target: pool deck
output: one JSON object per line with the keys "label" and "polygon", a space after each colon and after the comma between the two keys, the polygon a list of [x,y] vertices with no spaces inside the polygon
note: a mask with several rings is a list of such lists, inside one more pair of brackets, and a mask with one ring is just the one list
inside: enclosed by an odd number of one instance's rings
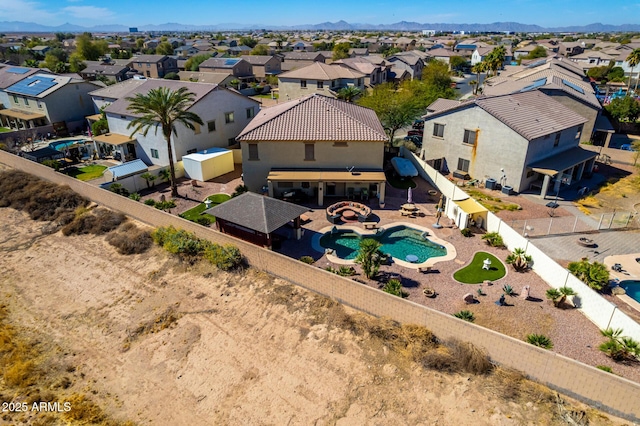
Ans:
{"label": "pool deck", "polygon": [[[603,263],[607,266],[610,271],[610,276],[614,279],[621,281],[630,280],[636,280],[640,281],[640,263],[635,260],[640,257],[640,253],[634,253],[636,254],[616,255],[606,257]],[[640,303],[629,296],[625,294],[621,295],[617,295],[615,296],[640,313]],[[621,273],[611,269],[611,268],[616,263],[621,264],[623,269]]]}
{"label": "pool deck", "polygon": [[[443,256],[432,257],[421,263],[415,263],[406,261],[406,260],[393,257],[393,262],[400,266],[415,270],[432,267],[439,262],[450,261],[456,258],[457,254],[455,247],[450,243],[434,235],[431,229],[414,223],[402,222],[393,222],[377,229],[370,230],[364,229],[360,226],[348,225],[335,225],[336,230],[348,230],[360,234],[362,237],[373,236],[382,230],[402,226],[415,229],[422,232],[426,232],[429,240],[444,247],[448,252]],[[320,238],[325,234],[332,230],[335,226],[328,226],[321,229],[312,238],[312,248],[320,253],[325,252],[328,261],[341,265],[354,265],[356,261],[349,259],[342,259],[330,252],[320,245]]]}

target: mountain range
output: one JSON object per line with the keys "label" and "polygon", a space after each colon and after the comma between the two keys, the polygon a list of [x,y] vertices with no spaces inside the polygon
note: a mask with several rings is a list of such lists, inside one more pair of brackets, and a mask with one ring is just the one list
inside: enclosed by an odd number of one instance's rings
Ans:
{"label": "mountain range", "polygon": [[[168,23],[157,25],[143,25],[137,27],[139,31],[153,32],[176,31],[183,31],[187,32],[200,31],[259,30],[259,29],[280,31],[293,30],[316,30],[352,31],[359,30],[392,31],[409,31],[432,30],[446,32],[462,31],[469,32],[569,32],[588,33],[611,32],[633,32],[640,31],[640,24],[633,24],[613,25],[597,23],[581,26],[572,26],[548,28],[535,25],[512,22],[499,22],[484,24],[422,23],[403,21],[391,24],[379,24],[349,23],[342,20],[335,22],[327,22],[316,24],[307,24],[291,26],[250,25],[237,23],[223,23],[207,25],[196,25],[173,23]],[[68,23],[57,26],[48,26],[34,23],[15,21],[0,21],[0,32],[8,33],[15,32],[43,32],[47,33],[64,32],[129,32],[129,27],[124,25],[110,24],[85,27]]]}

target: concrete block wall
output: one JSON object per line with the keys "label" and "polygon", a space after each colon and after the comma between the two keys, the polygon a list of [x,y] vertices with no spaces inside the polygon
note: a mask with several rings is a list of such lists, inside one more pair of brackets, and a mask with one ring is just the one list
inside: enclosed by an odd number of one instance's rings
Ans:
{"label": "concrete block wall", "polygon": [[[90,199],[153,226],[174,226],[193,232],[199,237],[221,244],[234,244],[239,248],[251,266],[315,292],[335,299],[347,305],[372,315],[388,317],[402,323],[413,323],[425,326],[441,339],[457,338],[462,341],[468,341],[485,350],[495,363],[521,371],[531,378],[600,409],[632,421],[640,421],[640,384],[624,379],[554,353],[417,304],[402,299],[237,239],[107,191],[56,172],[52,169],[0,151],[0,163],[36,175],[53,182],[70,186],[73,190]],[[500,224],[499,220],[489,217],[489,226]]]}

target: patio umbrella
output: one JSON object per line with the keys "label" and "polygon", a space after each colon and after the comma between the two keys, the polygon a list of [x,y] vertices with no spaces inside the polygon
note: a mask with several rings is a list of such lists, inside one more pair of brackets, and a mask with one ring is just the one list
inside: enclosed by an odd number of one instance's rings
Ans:
{"label": "patio umbrella", "polygon": [[410,186],[408,189],[408,195],[407,202],[409,203],[413,203],[412,196],[412,189]]}
{"label": "patio umbrella", "polygon": [[440,199],[437,206],[436,218],[439,219],[442,215],[443,206],[444,200],[444,195],[441,195]]}

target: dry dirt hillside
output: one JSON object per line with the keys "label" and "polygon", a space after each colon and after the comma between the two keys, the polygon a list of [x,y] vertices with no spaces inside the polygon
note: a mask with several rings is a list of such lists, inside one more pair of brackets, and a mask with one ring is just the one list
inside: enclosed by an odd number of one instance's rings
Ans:
{"label": "dry dirt hillside", "polygon": [[[480,356],[462,345],[438,346],[427,330],[400,326],[357,314],[329,300],[252,270],[226,273],[200,263],[186,265],[156,247],[143,254],[122,256],[101,236],[63,236],[60,231],[53,233],[47,222],[34,222],[24,213],[8,208],[0,208],[0,290],[6,315],[0,318],[4,349],[10,344],[24,371],[14,371],[18,378],[6,374],[17,363],[3,358],[4,377],[0,381],[0,398],[6,402],[71,401],[71,411],[62,413],[40,412],[1,413],[0,422],[7,424],[79,424],[218,425],[223,424],[276,425],[483,425],[566,424],[566,416],[593,424],[625,424],[571,401],[559,404],[555,394],[516,375],[499,369],[480,375],[467,372],[486,368]],[[456,362],[468,355],[466,364]]]}

